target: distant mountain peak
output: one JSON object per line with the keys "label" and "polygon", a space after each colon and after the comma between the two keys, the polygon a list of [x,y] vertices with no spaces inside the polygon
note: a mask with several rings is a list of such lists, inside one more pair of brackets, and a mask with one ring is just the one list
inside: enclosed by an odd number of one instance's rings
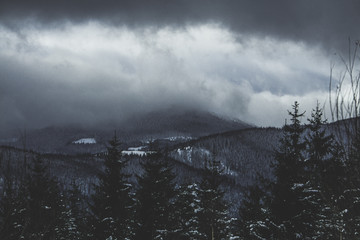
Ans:
{"label": "distant mountain peak", "polygon": [[[218,133],[249,128],[254,126],[238,120],[231,119],[208,112],[194,109],[178,108],[173,107],[141,114],[132,117],[124,121],[120,121],[116,124],[103,124],[89,128],[82,126],[68,125],[70,126],[51,126],[36,130],[29,130],[26,139],[28,148],[44,152],[73,153],[79,151],[93,152],[106,149],[106,144],[112,137],[116,129],[119,138],[122,142],[141,141],[145,139],[163,139],[172,138],[180,136],[185,139],[196,138]],[[20,140],[16,143],[8,143],[17,146],[22,144]]]}

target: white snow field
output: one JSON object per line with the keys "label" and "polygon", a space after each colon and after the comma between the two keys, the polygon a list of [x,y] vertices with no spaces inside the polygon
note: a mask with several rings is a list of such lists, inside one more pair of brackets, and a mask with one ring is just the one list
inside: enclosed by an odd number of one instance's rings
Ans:
{"label": "white snow field", "polygon": [[78,140],[77,140],[72,143],[76,144],[96,144],[96,140],[93,138],[83,138]]}

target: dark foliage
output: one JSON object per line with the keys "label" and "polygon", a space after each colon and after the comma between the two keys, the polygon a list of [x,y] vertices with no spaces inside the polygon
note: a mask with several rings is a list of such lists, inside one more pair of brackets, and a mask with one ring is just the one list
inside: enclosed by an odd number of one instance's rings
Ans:
{"label": "dark foliage", "polygon": [[138,225],[136,231],[135,239],[143,240],[150,239],[148,240],[159,239],[172,239],[171,236],[174,230],[175,225],[174,214],[174,208],[173,201],[176,195],[174,180],[175,176],[172,172],[172,169],[167,159],[159,154],[151,154],[142,164],[142,166],[144,171],[142,175],[138,177],[139,188],[136,195],[137,199],[137,206],[136,211],[137,215],[136,220]]}
{"label": "dark foliage", "polygon": [[109,142],[108,153],[104,163],[105,167],[105,171],[99,175],[99,185],[95,187],[95,193],[92,197],[93,202],[90,206],[91,210],[90,223],[92,227],[91,236],[94,239],[123,239],[132,238],[133,234],[133,213],[134,201],[131,192],[131,186],[127,180],[129,176],[123,173],[126,163],[126,162],[122,157],[119,147],[120,144],[116,136]]}
{"label": "dark foliage", "polygon": [[[170,140],[154,141],[144,147],[157,153],[140,156],[124,156],[120,148],[134,145],[121,144],[116,136],[111,140],[106,153],[71,156],[59,154],[42,154],[10,147],[0,147],[0,239],[114,239],[162,239],[166,240],[203,239],[358,239],[360,235],[360,132],[354,132],[348,147],[341,146],[333,135],[318,106],[314,109],[307,125],[301,125],[302,114],[299,110],[299,106],[296,101],[290,114],[292,121],[282,129],[250,129],[227,132],[189,141],[183,140],[177,143]],[[239,206],[238,214],[233,210]]]}
{"label": "dark foliage", "polygon": [[205,168],[205,172],[204,177],[200,185],[200,209],[199,214],[200,230],[201,234],[204,238],[209,240],[216,239],[228,239],[231,235],[230,230],[231,222],[228,211],[228,206],[224,199],[224,191],[220,187],[221,179],[220,175],[222,170],[219,162],[213,159],[208,162]]}
{"label": "dark foliage", "polygon": [[177,190],[178,194],[174,203],[174,211],[175,227],[174,231],[172,235],[172,239],[184,240],[197,239],[203,239],[203,236],[200,231],[200,227],[199,212],[201,211],[200,190],[198,184],[194,183],[183,183]]}

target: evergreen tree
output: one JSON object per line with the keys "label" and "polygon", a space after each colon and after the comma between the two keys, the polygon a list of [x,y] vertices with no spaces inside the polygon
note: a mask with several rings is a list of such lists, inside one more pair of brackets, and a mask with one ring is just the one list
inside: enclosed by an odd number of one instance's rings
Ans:
{"label": "evergreen tree", "polygon": [[230,228],[231,224],[231,219],[229,218],[228,207],[224,199],[224,191],[220,189],[221,179],[221,175],[220,162],[213,159],[206,165],[203,179],[200,185],[200,209],[199,213],[200,229],[201,234],[204,238],[203,239],[211,240],[218,239],[229,239],[231,236]]}
{"label": "evergreen tree", "polygon": [[306,157],[303,168],[303,174],[302,191],[299,200],[303,205],[303,209],[298,218],[304,222],[305,227],[302,234],[303,239],[322,239],[331,237],[329,226],[332,225],[331,220],[333,216],[331,212],[331,207],[325,193],[324,178],[325,167],[330,161],[334,161],[333,148],[334,150],[335,143],[332,135],[326,133],[326,131],[323,127],[326,122],[322,117],[323,113],[318,104],[311,114],[311,119],[308,119],[309,123],[309,132],[306,138]]}
{"label": "evergreen tree", "polygon": [[131,192],[131,186],[128,182],[128,175],[124,174],[124,169],[127,162],[123,160],[120,148],[119,150],[120,144],[115,134],[113,139],[109,142],[108,153],[105,160],[105,171],[99,175],[99,185],[96,186],[95,193],[92,197],[93,203],[91,207],[92,215],[90,219],[93,230],[91,235],[95,239],[119,239],[131,239],[133,235],[133,211],[134,201]]}
{"label": "evergreen tree", "polygon": [[240,239],[249,240],[270,239],[272,238],[270,219],[269,199],[268,193],[259,186],[255,185],[250,188],[248,193],[246,197],[243,201],[239,209],[239,219],[237,223],[238,234],[240,237]]}
{"label": "evergreen tree", "polygon": [[14,222],[15,222],[14,215],[14,209],[16,208],[15,201],[16,197],[15,196],[15,190],[13,186],[13,180],[10,178],[3,178],[3,186],[2,184],[3,190],[2,195],[0,201],[0,235],[1,239],[13,239],[12,235],[15,235]]}
{"label": "evergreen tree", "polygon": [[61,216],[62,208],[62,199],[58,185],[55,179],[51,178],[48,174],[47,169],[39,157],[34,160],[29,179],[28,188],[28,195],[27,205],[26,222],[23,230],[25,239],[54,239],[59,238],[58,229],[64,224],[59,216]]}
{"label": "evergreen tree", "polygon": [[330,152],[331,157],[327,159],[324,165],[324,169],[322,173],[321,189],[322,197],[326,204],[322,208],[326,211],[325,215],[325,219],[318,222],[323,225],[321,227],[326,229],[326,234],[324,238],[331,239],[345,239],[345,228],[346,224],[344,220],[349,205],[345,196],[348,176],[345,163],[343,160],[344,154],[341,147],[335,142]]}
{"label": "evergreen tree", "polygon": [[175,177],[167,160],[163,158],[160,154],[151,154],[148,158],[142,165],[144,172],[141,176],[138,177],[139,188],[137,192],[137,217],[138,225],[136,233],[136,239],[140,240],[171,239],[171,235],[173,234],[175,225],[173,215],[174,210],[173,205],[173,200],[176,195],[175,186],[173,182]]}
{"label": "evergreen tree", "polygon": [[[359,237],[359,213],[360,202],[359,194],[360,190],[354,183],[358,177],[356,154],[357,150],[356,147],[352,149],[347,160],[343,162],[344,156],[339,145],[334,141],[334,137],[326,132],[322,125],[326,123],[322,118],[322,111],[317,107],[312,114],[312,119],[309,119],[310,125],[310,132],[307,138],[307,151],[308,157],[306,163],[305,171],[308,181],[305,183],[303,199],[306,201],[308,221],[311,227],[313,239],[348,239],[355,239]],[[357,143],[355,139],[352,143]]]}
{"label": "evergreen tree", "polygon": [[25,218],[27,210],[26,197],[26,190],[22,183],[17,181],[18,180],[8,175],[3,178],[3,191],[2,196],[0,200],[0,220],[1,218],[0,227],[0,239],[7,240],[14,239],[21,239],[23,231],[25,224]]}
{"label": "evergreen tree", "polygon": [[284,134],[280,142],[280,146],[275,155],[276,163],[274,167],[274,171],[276,178],[276,182],[273,187],[273,198],[271,206],[271,210],[273,217],[273,225],[275,226],[272,230],[274,233],[276,239],[285,239],[289,240],[294,239],[302,239],[302,235],[303,229],[307,228],[302,219],[297,218],[300,214],[304,207],[299,198],[303,189],[303,179],[302,172],[304,165],[304,158],[303,153],[305,146],[302,136],[304,128],[301,124],[300,118],[305,114],[299,112],[299,105],[296,101],[293,106],[293,112],[288,111],[291,118],[291,124],[284,126]]}
{"label": "evergreen tree", "polygon": [[343,194],[346,204],[343,211],[344,213],[345,228],[344,231],[347,237],[352,239],[356,239],[360,238],[360,130],[353,132],[353,138],[349,153],[345,163],[345,169],[347,177],[346,179],[344,192]]}
{"label": "evergreen tree", "polygon": [[9,153],[8,161],[5,161],[3,152],[1,152],[0,157],[0,177],[2,181],[0,186],[2,190],[0,196],[0,239],[20,239],[23,228],[25,223],[24,218],[26,211],[26,200],[24,183],[22,175],[20,179],[15,172],[11,164],[14,160]]}
{"label": "evergreen tree", "polygon": [[74,181],[72,181],[71,186],[69,190],[65,192],[66,194],[64,197],[63,206],[63,210],[60,217],[63,219],[63,225],[58,230],[60,237],[59,239],[63,239],[65,240],[70,239],[75,240],[88,239],[86,233],[87,233],[85,217],[85,211],[83,211],[81,204],[81,199],[82,195]]}
{"label": "evergreen tree", "polygon": [[200,202],[199,195],[200,191],[198,185],[195,183],[191,184],[184,184],[179,187],[177,191],[178,193],[176,200],[174,204],[174,217],[176,221],[176,227],[172,236],[172,239],[176,240],[177,239],[181,240],[202,239],[202,236],[200,232],[200,226],[198,214],[200,210]]}

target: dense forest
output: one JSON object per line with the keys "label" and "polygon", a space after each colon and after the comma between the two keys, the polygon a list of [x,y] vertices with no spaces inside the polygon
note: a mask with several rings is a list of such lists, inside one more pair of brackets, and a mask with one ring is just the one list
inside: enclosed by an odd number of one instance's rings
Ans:
{"label": "dense forest", "polygon": [[[61,155],[51,161],[47,160],[45,155],[15,151],[10,148],[3,148],[1,153],[0,238],[5,239],[186,239],[354,239],[360,238],[360,181],[359,177],[360,165],[360,131],[356,128],[358,121],[352,121],[354,130],[348,132],[348,141],[340,141],[334,129],[344,129],[343,124],[330,128],[324,119],[322,109],[317,104],[306,124],[301,122],[304,113],[300,111],[299,104],[295,102],[289,114],[291,121],[283,127],[282,131],[266,129],[279,137],[275,149],[264,151],[273,156],[264,161],[268,167],[259,168],[261,161],[252,163],[254,168],[259,170],[250,182],[243,183],[240,188],[231,188],[230,192],[237,189],[238,193],[229,198],[229,186],[239,184],[232,177],[232,172],[228,169],[240,169],[245,166],[249,167],[251,162],[237,162],[229,159],[235,154],[228,151],[221,153],[218,149],[232,149],[236,152],[237,148],[232,146],[234,136],[230,135],[227,141],[219,141],[224,135],[203,139],[194,143],[192,147],[205,147],[209,150],[198,151],[191,160],[192,167],[187,171],[198,171],[188,175],[185,164],[181,172],[175,167],[174,152],[178,152],[178,158],[182,158],[181,146],[175,146],[173,150],[160,151],[159,146],[153,146],[153,153],[135,159],[122,155],[122,145],[115,134],[109,142],[107,153],[101,157],[85,156],[82,162],[79,157],[72,159],[73,173],[58,171],[52,172],[61,161]],[[89,168],[79,176],[69,179],[66,175],[76,175],[76,168]],[[241,140],[251,150],[251,138],[245,135]],[[135,173],[129,170],[140,166],[141,170]],[[242,158],[246,158],[246,151],[240,151]]]}

